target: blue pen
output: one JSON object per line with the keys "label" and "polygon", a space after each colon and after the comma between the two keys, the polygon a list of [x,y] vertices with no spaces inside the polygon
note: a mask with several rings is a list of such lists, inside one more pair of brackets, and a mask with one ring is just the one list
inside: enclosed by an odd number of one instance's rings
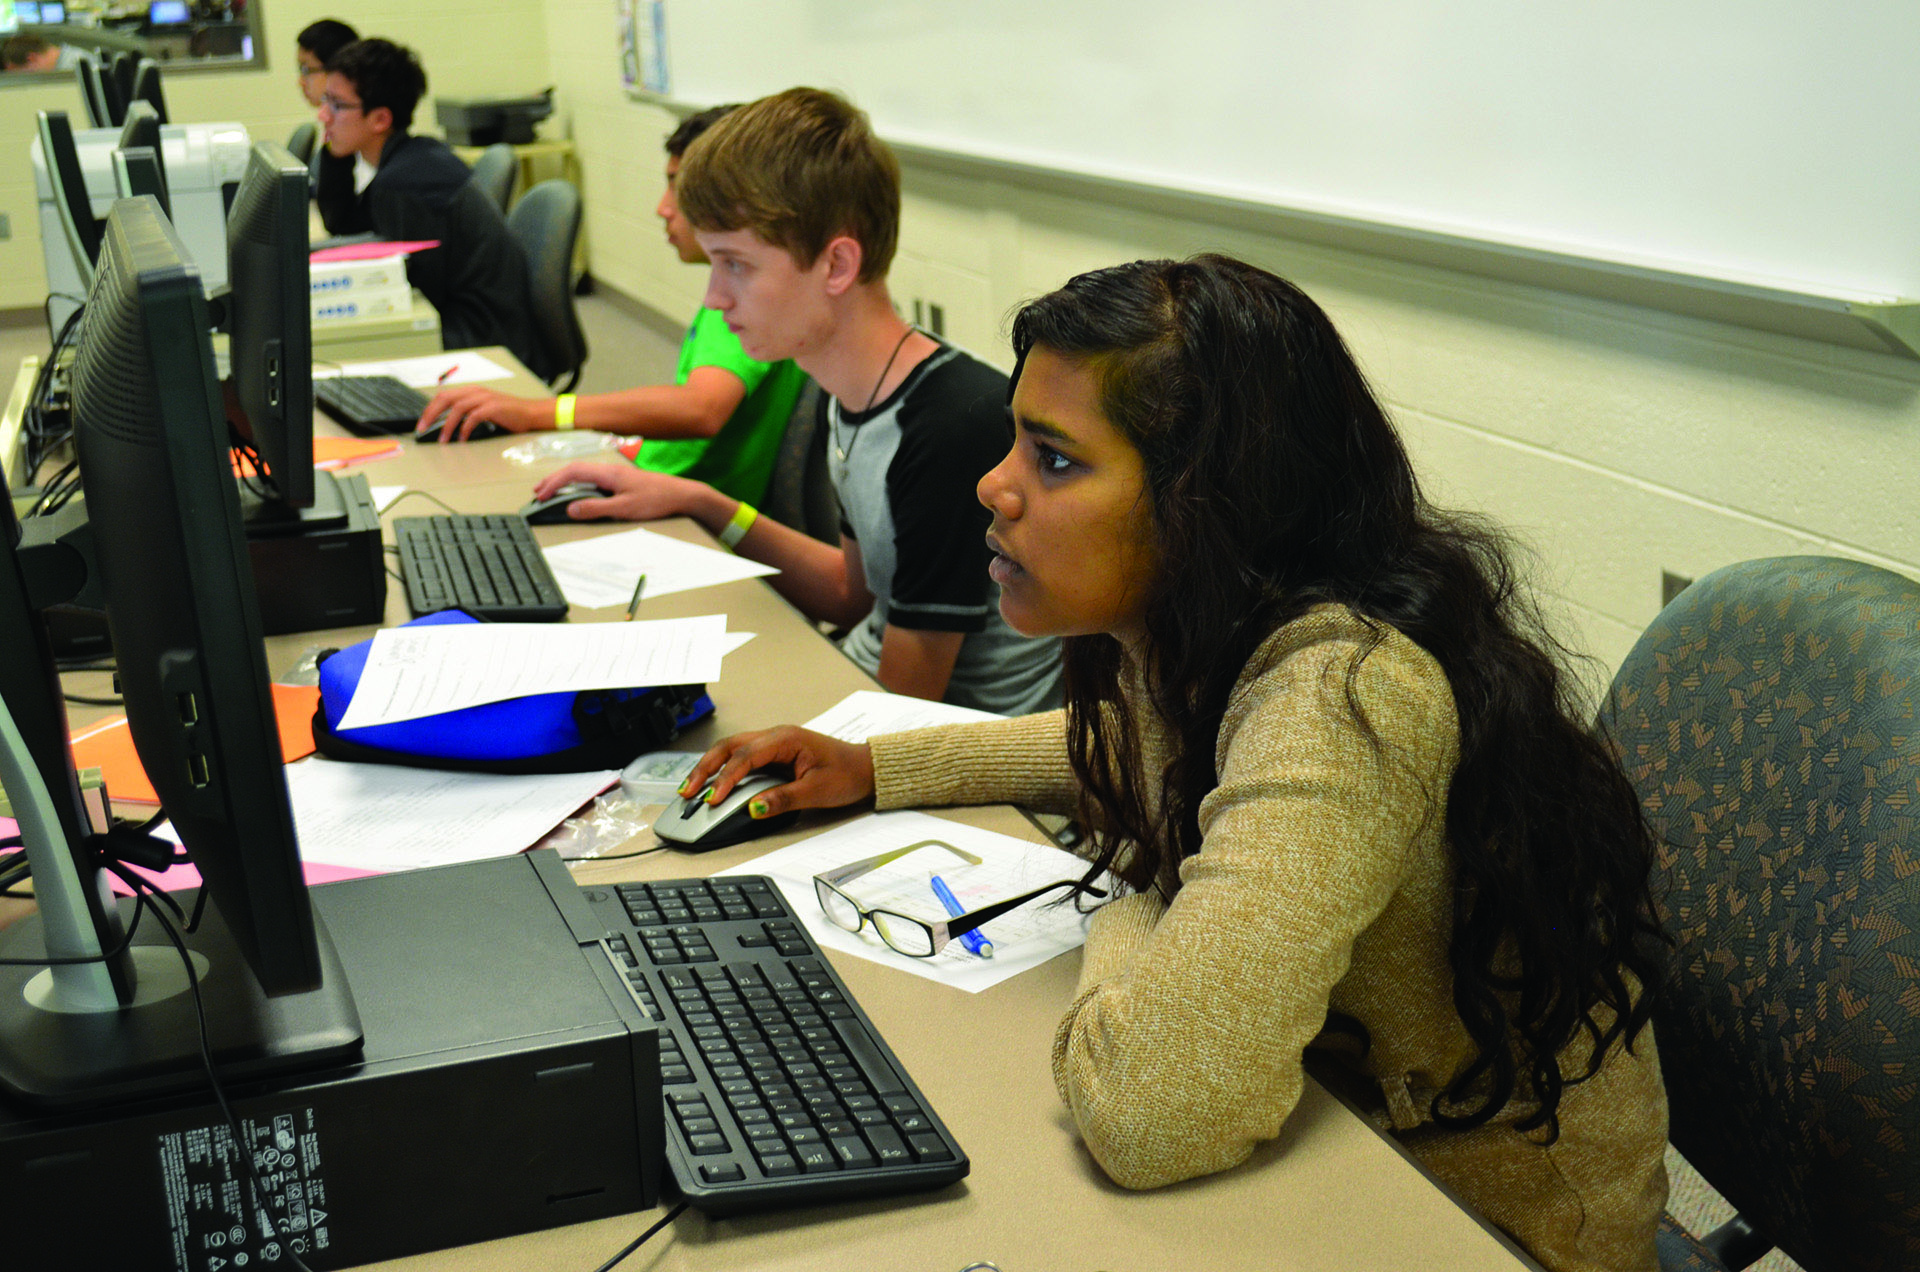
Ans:
{"label": "blue pen", "polygon": [[[932,889],[951,917],[959,917],[966,911],[946,883],[937,875],[931,875],[930,880]],[[958,938],[969,951],[982,959],[993,957],[993,945],[981,934],[975,929],[961,934]]]}

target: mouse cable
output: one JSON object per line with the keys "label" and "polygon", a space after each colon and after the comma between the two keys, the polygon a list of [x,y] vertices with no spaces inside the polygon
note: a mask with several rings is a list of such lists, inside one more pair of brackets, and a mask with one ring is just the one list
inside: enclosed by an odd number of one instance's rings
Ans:
{"label": "mouse cable", "polygon": [[595,1270],[595,1272],[608,1272],[638,1249],[647,1241],[674,1220],[687,1209],[687,1203],[683,1201],[675,1206],[664,1216],[632,1242]]}
{"label": "mouse cable", "polygon": [[[454,508],[428,491],[416,489],[408,489],[391,501],[382,512],[390,512],[400,503],[410,498],[416,497],[425,498],[452,515],[462,515]],[[389,551],[398,551],[394,547]]]}

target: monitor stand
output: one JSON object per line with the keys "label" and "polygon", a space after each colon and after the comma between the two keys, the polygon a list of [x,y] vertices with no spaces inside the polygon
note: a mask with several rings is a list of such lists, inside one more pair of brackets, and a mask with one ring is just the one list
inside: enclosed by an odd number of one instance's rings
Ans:
{"label": "monitor stand", "polygon": [[248,539],[286,537],[343,529],[348,525],[349,515],[347,503],[333,474],[317,467],[313,473],[314,495],[312,506],[305,508],[291,508],[281,502],[263,499],[246,481],[238,482],[242,513]]}
{"label": "monitor stand", "polygon": [[[140,925],[132,952],[138,972],[136,1001],[118,1009],[79,1011],[59,1007],[48,969],[0,965],[0,1090],[35,1109],[78,1110],[129,1100],[205,1090],[207,1079],[201,1052],[199,1017],[180,953],[150,915]],[[320,914],[314,914],[323,977],[319,989],[270,997],[262,992],[215,906],[207,906],[198,930],[184,937],[199,979],[210,1045],[222,1078],[237,1081],[335,1066],[359,1056],[362,1028],[344,972]],[[44,957],[45,941],[39,915],[29,916],[0,932],[0,956],[19,959]],[[196,894],[190,891],[173,894],[190,913]],[[121,902],[122,921],[132,924],[132,900]]]}

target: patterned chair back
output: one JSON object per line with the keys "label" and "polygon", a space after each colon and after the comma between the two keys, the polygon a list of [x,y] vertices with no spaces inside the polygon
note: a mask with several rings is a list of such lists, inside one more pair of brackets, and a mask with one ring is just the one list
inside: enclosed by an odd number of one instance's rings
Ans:
{"label": "patterned chair back", "polygon": [[1672,1112],[1671,1140],[1720,1193],[1807,1271],[1920,1269],[1920,585],[1872,565],[1826,557],[1749,561],[1714,572],[1688,588],[1659,615],[1621,667],[1601,716],[1660,842],[1655,888],[1676,951],[1654,1020]]}

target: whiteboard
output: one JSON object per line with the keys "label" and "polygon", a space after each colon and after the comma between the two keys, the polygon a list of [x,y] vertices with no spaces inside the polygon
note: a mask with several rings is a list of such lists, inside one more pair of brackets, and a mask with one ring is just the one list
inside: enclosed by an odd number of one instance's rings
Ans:
{"label": "whiteboard", "polygon": [[672,97],[704,105],[811,83],[848,92],[891,140],[969,155],[1696,276],[1872,302],[1920,296],[1920,0],[1277,0],[666,0]]}

